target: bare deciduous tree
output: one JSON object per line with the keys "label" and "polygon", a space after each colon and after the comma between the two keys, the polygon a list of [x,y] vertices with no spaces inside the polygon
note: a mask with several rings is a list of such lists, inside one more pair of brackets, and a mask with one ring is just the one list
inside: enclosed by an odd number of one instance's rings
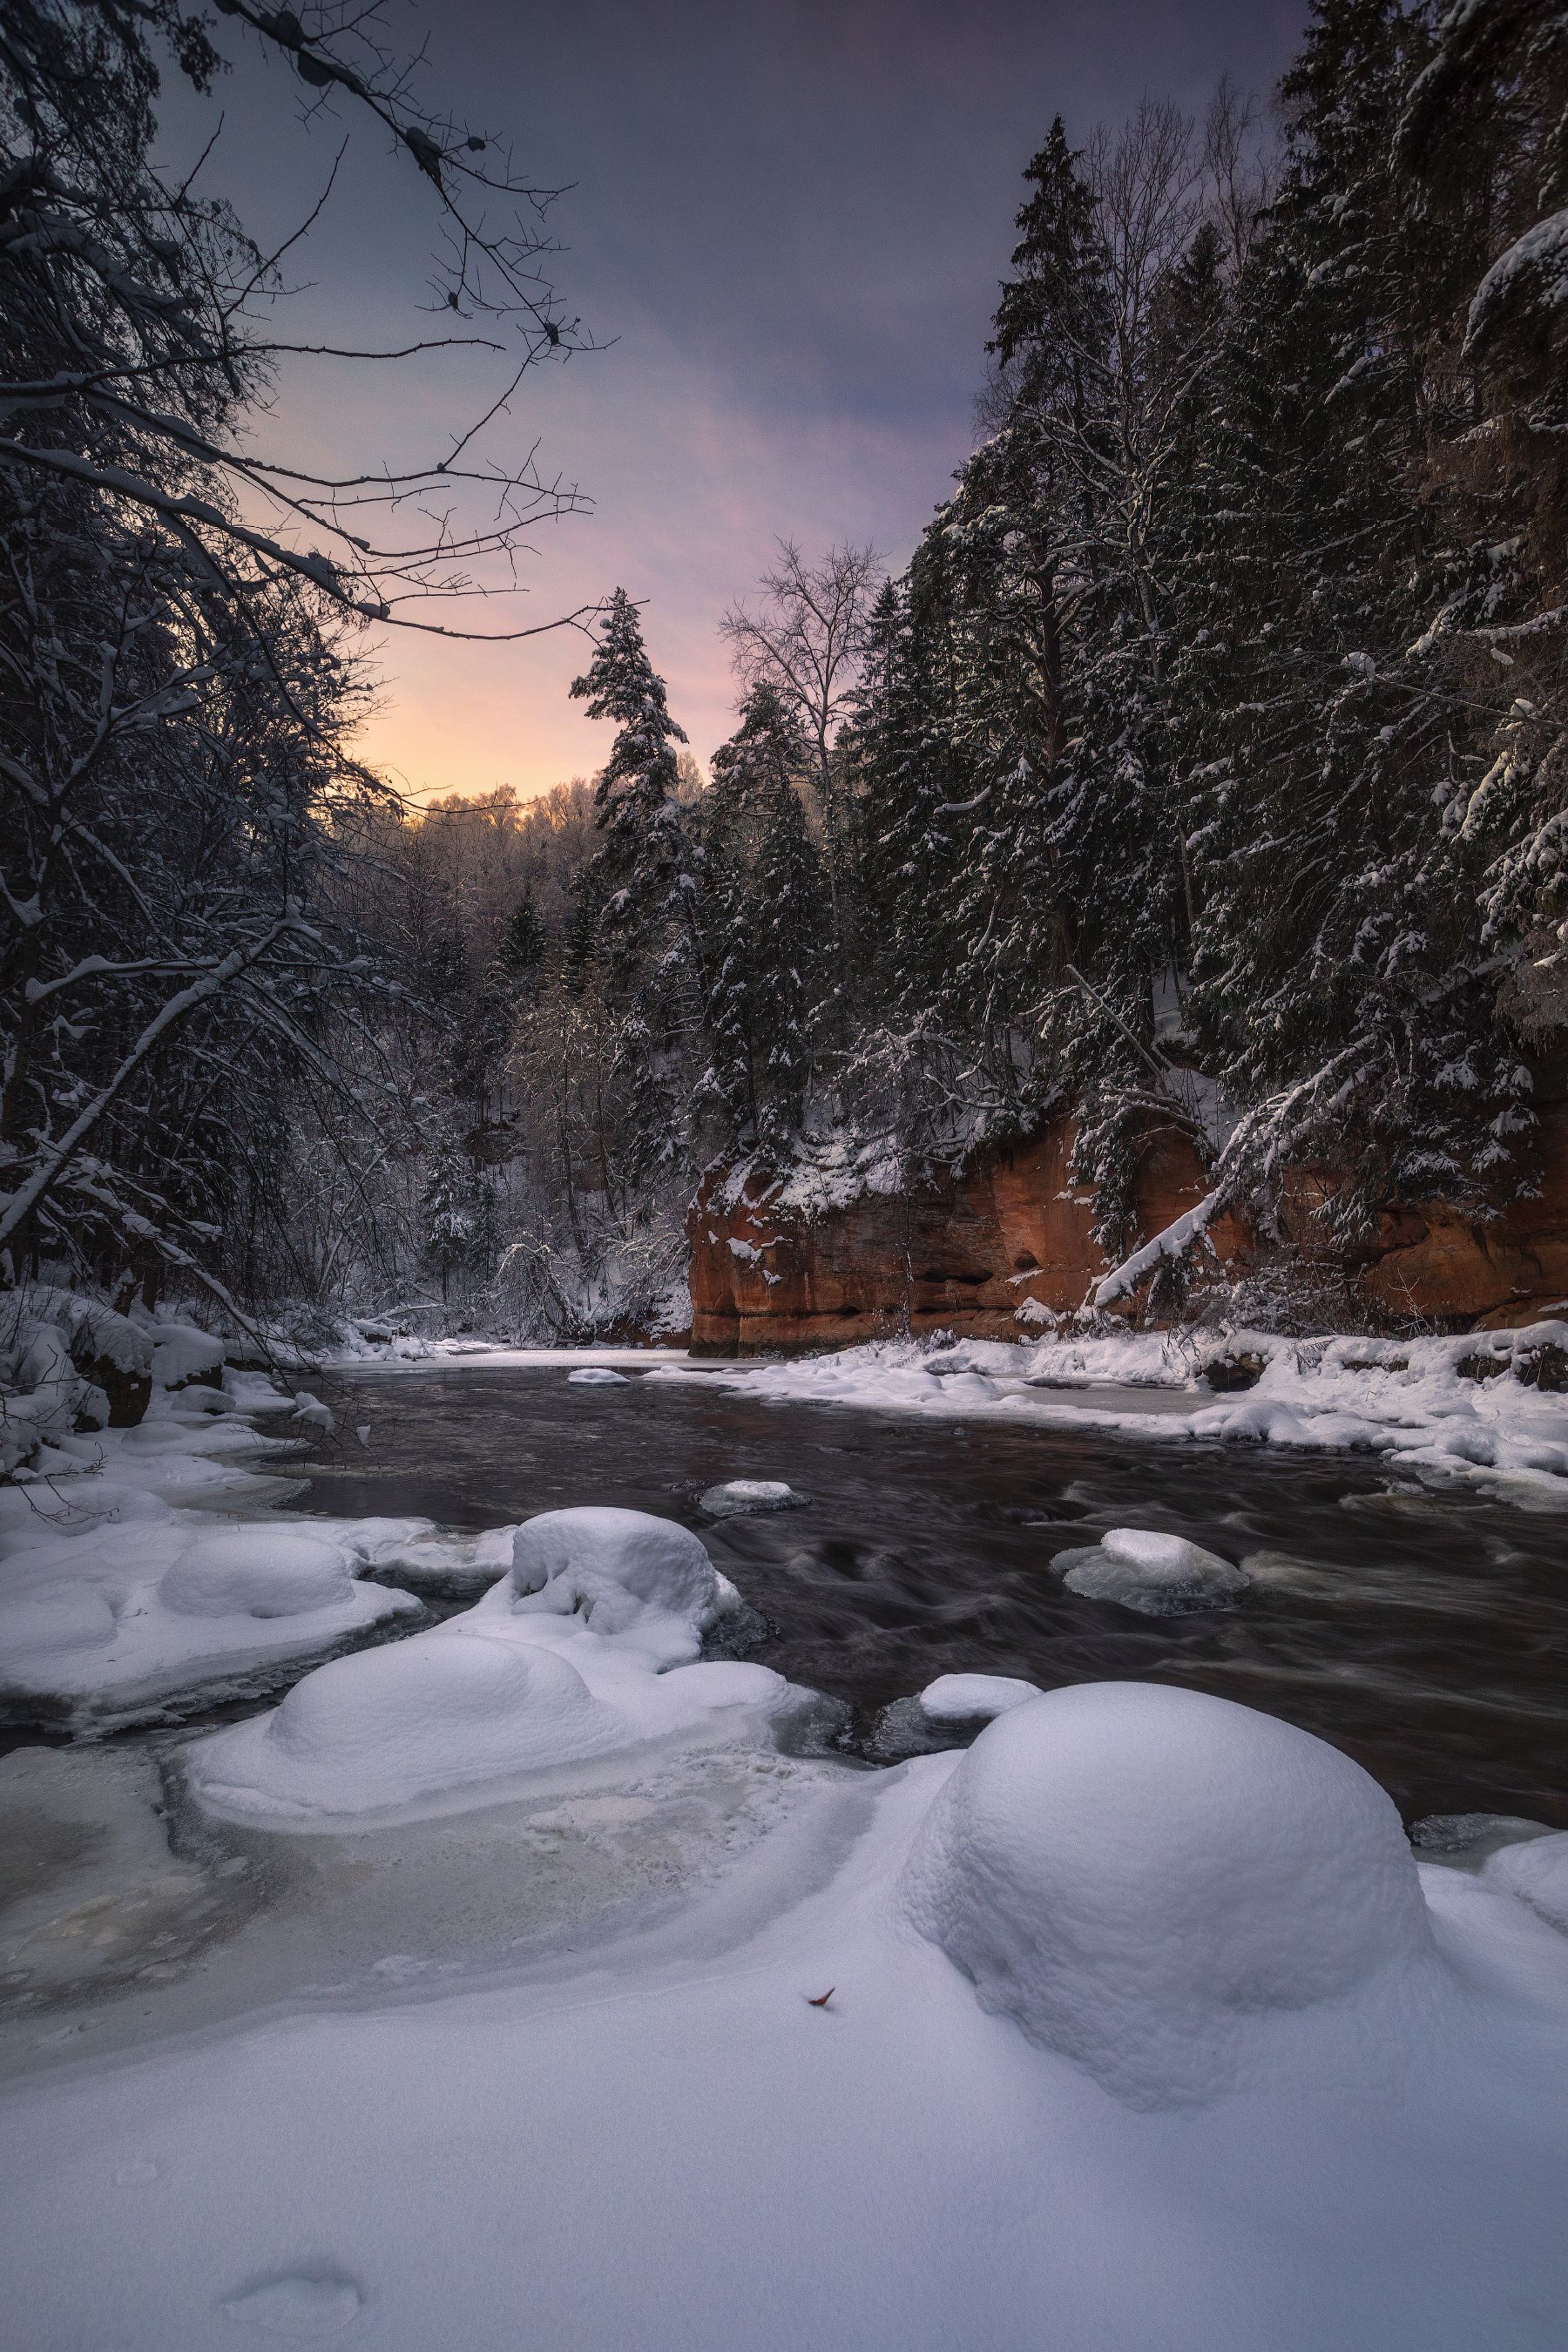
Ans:
{"label": "bare deciduous tree", "polygon": [[870,605],[886,567],[881,557],[869,545],[835,547],[816,564],[809,564],[794,541],[780,540],[777,564],[759,579],[763,601],[756,612],[739,603],[727,611],[720,625],[737,673],[748,688],[765,682],[775,688],[807,735],[815,757],[812,779],[822,814],[825,856],[836,929],[840,928],[844,828],[831,749],[838,728],[849,709],[859,669]]}
{"label": "bare deciduous tree", "polygon": [[282,357],[375,362],[401,353],[289,342],[274,328],[285,246],[263,254],[224,205],[197,192],[204,157],[181,179],[153,161],[160,66],[169,61],[203,89],[223,64],[209,23],[174,0],[10,0],[0,18],[0,860],[8,919],[0,934],[0,1265],[16,1280],[43,1255],[69,1255],[110,1284],[174,1263],[210,1276],[238,1151],[265,1149],[268,1110],[304,1069],[355,1108],[374,1066],[374,1042],[353,1011],[380,982],[342,915],[342,872],[381,788],[347,748],[363,693],[353,639],[370,622],[477,635],[447,615],[510,583],[521,535],[577,501],[534,464],[483,458],[478,443],[531,367],[584,345],[545,277],[547,193],[528,186],[489,139],[430,112],[414,96],[408,65],[381,44],[375,10],[341,0],[297,13],[218,0],[235,34],[287,54],[312,103],[357,115],[386,135],[430,186],[442,241],[433,300],[445,324],[408,350],[476,344],[501,356],[501,382],[437,454],[411,471],[366,462],[332,478],[258,454],[251,429]]}

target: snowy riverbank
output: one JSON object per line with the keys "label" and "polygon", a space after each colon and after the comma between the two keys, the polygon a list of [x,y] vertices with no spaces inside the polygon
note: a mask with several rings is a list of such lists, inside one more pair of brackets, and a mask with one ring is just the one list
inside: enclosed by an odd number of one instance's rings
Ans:
{"label": "snowy riverbank", "polygon": [[[32,2352],[111,2342],[139,2352],[209,2352],[216,2342],[331,2338],[390,2352],[510,2352],[520,2329],[563,2352],[795,2352],[808,2340],[858,2352],[1010,2352],[1056,2327],[1081,2352],[1318,2352],[1333,2343],[1398,2352],[1549,2352],[1568,2287],[1558,2208],[1568,2148],[1568,1940],[1558,1929],[1562,1838],[1503,1849],[1541,1859],[1526,1902],[1503,1873],[1416,1864],[1381,1792],[1336,1752],[1264,1717],[1187,1694],[1100,1685],[1014,1706],[973,1747],[875,1775],[819,1769],[781,1790],[768,1823],[648,1925],[595,1936],[563,1900],[559,1927],[510,1983],[426,1988],[415,1958],[388,1957],[376,1992],[317,1981],[276,2014],[182,2035],[95,2067],[39,2046],[0,2108],[10,2194],[0,2220],[9,2294]],[[578,1801],[585,1818],[617,1802],[603,1773]],[[556,1773],[554,1819],[570,1820],[574,1801]]]}
{"label": "snowy riverbank", "polygon": [[[1042,1696],[1023,1677],[949,1675],[907,1698],[931,1741],[980,1736],[879,1772],[801,1748],[815,1701],[764,1666],[700,1655],[737,1603],[699,1533],[641,1511],[569,1507],[466,1536],[419,1519],[292,1517],[282,1479],[328,1410],[229,1371],[226,1387],[160,1391],[139,1427],[70,1435],[0,1510],[0,1635],[16,1706],[68,1705],[86,1727],[168,1716],[260,1674],[294,1684],[280,1702],[221,1728],[0,1759],[0,1822],[18,1889],[0,1912],[0,2157],[15,2187],[0,2213],[0,2256],[28,2352],[211,2352],[216,2342],[330,2339],[384,2352],[510,2352],[520,2329],[563,2352],[1012,2352],[1054,2327],[1080,2352],[1313,2352],[1342,2343],[1392,2352],[1552,2352],[1568,2279],[1557,2213],[1568,2157],[1568,1835],[1489,1815],[1431,1827],[1412,1849],[1385,1793],[1340,1750],[1251,1707],[1154,1684],[1082,1683]],[[645,1372],[854,1402],[1015,1415],[992,1352],[892,1349],[780,1367]],[[1129,1525],[1055,1563],[1128,1607],[1210,1606],[1243,1579],[1214,1555]],[[1285,1380],[1381,1380],[1438,1422],[1464,1376],[1439,1360],[1266,1370],[1232,1404],[1286,1411]],[[1102,1384],[1161,1372],[1173,1415],[1125,1414],[1144,1435],[1195,1411],[1167,1341],[1024,1358]],[[704,1509],[780,1505],[778,1481],[706,1489]],[[441,1625],[421,1621],[416,1596],[440,1588],[473,1598]],[[1562,1412],[1508,1371],[1467,1388]],[[1027,1409],[1071,1410],[1070,1391],[1019,1389]],[[583,1356],[520,1359],[566,1383]]]}
{"label": "snowy riverbank", "polygon": [[[1298,1339],[1247,1330],[1229,1334],[1121,1333],[1095,1338],[1054,1337],[1033,1344],[882,1342],[787,1361],[728,1362],[698,1370],[675,1363],[655,1369],[652,1379],[719,1379],[766,1396],[943,1417],[993,1418],[1017,1425],[1095,1428],[1156,1439],[1247,1442],[1290,1449],[1374,1454],[1401,1471],[1452,1475],[1526,1507],[1568,1507],[1568,1395],[1545,1385],[1568,1366],[1568,1325],[1553,1322],[1506,1332],[1396,1341],[1340,1337]],[[1220,1392],[1200,1372],[1215,1362],[1244,1386]]]}

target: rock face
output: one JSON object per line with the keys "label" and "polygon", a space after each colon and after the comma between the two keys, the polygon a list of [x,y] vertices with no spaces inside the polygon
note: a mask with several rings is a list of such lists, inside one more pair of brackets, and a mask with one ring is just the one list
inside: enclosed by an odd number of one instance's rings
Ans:
{"label": "rock face", "polygon": [[[693,1352],[713,1356],[850,1344],[908,1330],[917,1336],[942,1329],[964,1337],[1017,1339],[1026,1328],[1017,1313],[1031,1301],[1058,1314],[1077,1307],[1108,1261],[1091,1236],[1092,1202],[1071,1176],[1072,1127],[1063,1119],[1026,1144],[977,1160],[959,1177],[942,1176],[917,1192],[866,1196],[812,1220],[782,1209],[766,1191],[731,1201],[722,1179],[706,1182],[690,1216]],[[1150,1146],[1137,1190],[1141,1223],[1147,1233],[1160,1230],[1199,1198],[1203,1188],[1195,1160],[1184,1139],[1170,1136]],[[1241,1231],[1226,1221],[1215,1229],[1216,1244],[1228,1255],[1245,1245]]]}
{"label": "rock face", "polygon": [[[902,1334],[1012,1339],[1028,1335],[1030,1305],[1059,1315],[1080,1308],[1109,1261],[1093,1238],[1091,1202],[1070,1174],[1074,1129],[1064,1118],[1015,1150],[978,1158],[961,1176],[940,1175],[915,1192],[869,1194],[811,1219],[781,1206],[772,1190],[737,1190],[721,1174],[707,1179],[690,1214],[692,1349],[699,1356],[790,1352]],[[1337,1270],[1353,1301],[1396,1318],[1425,1316],[1452,1327],[1523,1325],[1568,1299],[1568,1097],[1542,1101],[1535,1196],[1509,1203],[1489,1223],[1439,1203],[1398,1204],[1383,1216],[1375,1241]],[[1185,1138],[1167,1133],[1148,1145],[1136,1192],[1140,1231],[1146,1238],[1167,1225],[1202,1197],[1204,1180]],[[1292,1187],[1289,1220],[1303,1241],[1311,1232],[1312,1212],[1333,1189],[1333,1171],[1302,1171]],[[1240,1268],[1255,1253],[1237,1222],[1223,1218],[1210,1231],[1220,1261]]]}

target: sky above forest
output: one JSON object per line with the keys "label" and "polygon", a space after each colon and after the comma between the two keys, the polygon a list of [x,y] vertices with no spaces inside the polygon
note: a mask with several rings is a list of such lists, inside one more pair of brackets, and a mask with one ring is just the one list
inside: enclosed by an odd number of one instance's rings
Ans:
{"label": "sky above forest", "polygon": [[[870,542],[900,565],[970,446],[990,315],[1011,247],[1023,167],[1059,110],[1075,140],[1123,117],[1147,91],[1200,114],[1222,69],[1266,96],[1300,40],[1306,0],[863,0],[741,6],[712,0],[587,0],[536,10],[505,0],[393,1],[384,18],[392,40],[430,47],[423,90],[484,131],[509,136],[530,180],[565,190],[551,212],[562,304],[610,348],[533,374],[486,447],[504,460],[538,443],[541,469],[581,485],[594,509],[544,527],[521,573],[527,593],[481,609],[479,627],[535,626],[623,586],[644,605],[644,634],[677,717],[703,763],[732,726],[733,684],[716,624],[788,534],[814,555],[834,541]],[[425,332],[435,220],[420,179],[358,125],[305,112],[292,71],[250,48],[208,104],[169,90],[163,154],[184,161],[223,115],[206,178],[263,241],[289,231],[321,191],[346,130],[350,140],[321,220],[291,255],[291,331],[405,341]],[[383,689],[362,748],[418,799],[509,782],[527,796],[601,762],[610,734],[567,697],[587,647],[566,629],[515,645],[477,646],[394,632],[375,654]],[[282,374],[258,443],[333,467],[432,452],[495,391],[495,362],[455,352],[394,370],[296,362]]]}

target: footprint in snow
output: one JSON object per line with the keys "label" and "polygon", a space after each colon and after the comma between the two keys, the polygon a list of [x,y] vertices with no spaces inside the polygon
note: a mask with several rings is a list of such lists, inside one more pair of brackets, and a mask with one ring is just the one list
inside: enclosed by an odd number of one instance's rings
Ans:
{"label": "footprint in snow", "polygon": [[357,2284],[341,2273],[321,2271],[278,2275],[223,2298],[220,2307],[232,2318],[275,2337],[300,2342],[336,2336],[353,2324],[363,2305],[364,2295]]}

